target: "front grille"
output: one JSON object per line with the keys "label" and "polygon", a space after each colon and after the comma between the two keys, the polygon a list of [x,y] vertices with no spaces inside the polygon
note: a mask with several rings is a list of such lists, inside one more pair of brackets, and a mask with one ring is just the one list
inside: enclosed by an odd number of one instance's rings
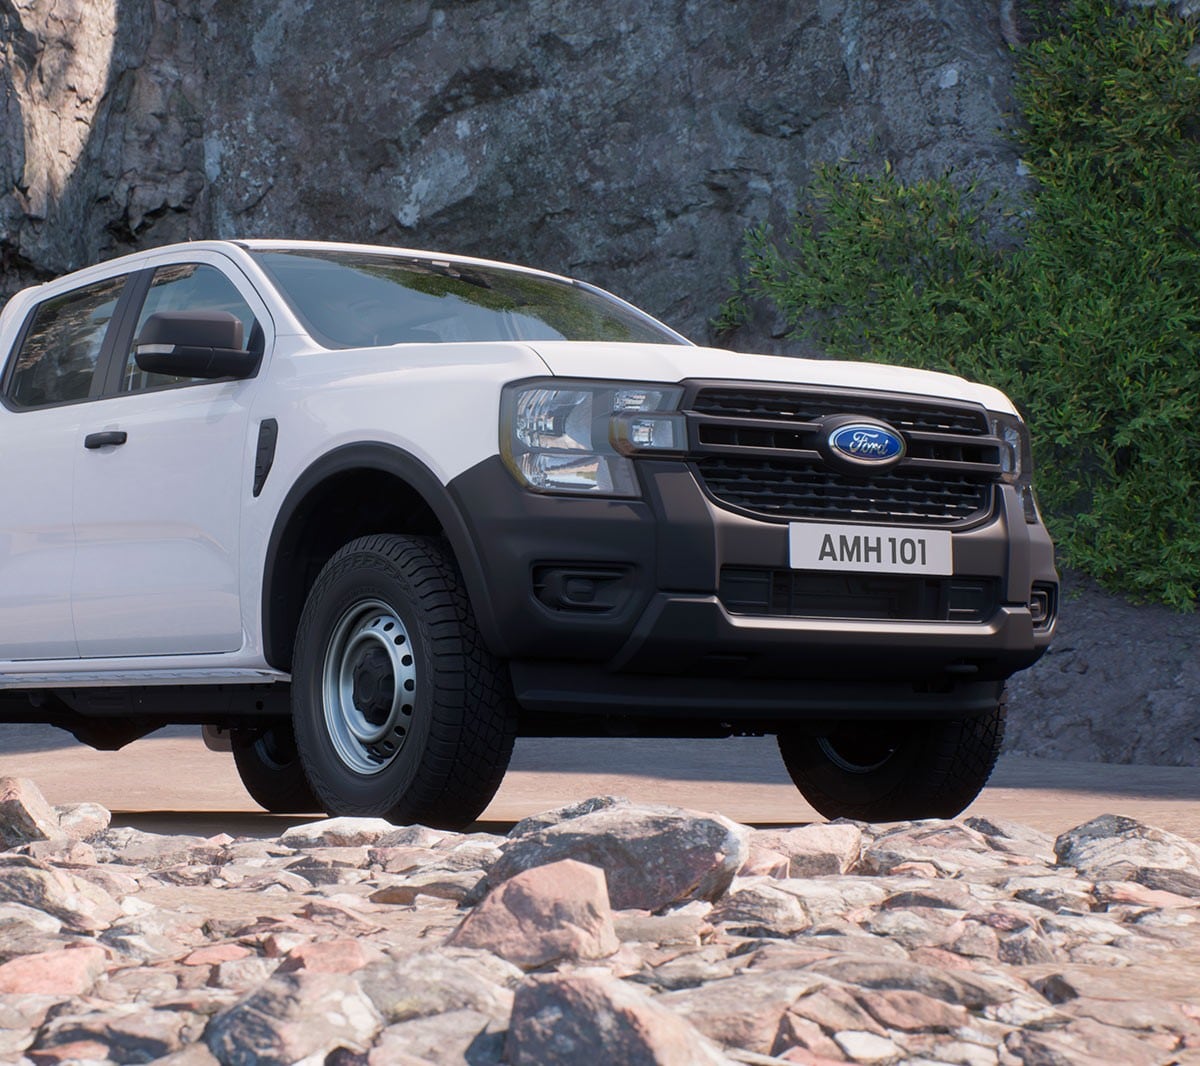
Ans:
{"label": "front grille", "polygon": [[947,476],[927,471],[898,469],[866,478],[852,477],[824,466],[820,461],[785,461],[716,457],[699,461],[697,468],[705,485],[720,502],[770,517],[801,517],[853,521],[894,522],[921,525],[951,525],[971,518],[991,508],[991,484],[960,475]]}
{"label": "front grille", "polygon": [[[993,487],[1001,473],[1001,442],[990,434],[986,414],[980,405],[850,390],[694,386],[685,405],[689,422],[689,452],[704,487],[721,504],[756,515],[779,519],[806,518],[934,526],[962,525],[982,518],[993,508]],[[823,420],[837,414],[881,420],[900,432],[905,441],[905,456],[895,465],[878,472],[841,469],[822,455],[829,430]]]}
{"label": "front grille", "polygon": [[999,603],[999,584],[995,578],[936,578],[892,575],[824,574],[799,571],[726,567],[721,570],[719,598],[729,613],[781,617],[808,617],[871,620],[985,622],[995,613]]}
{"label": "front grille", "polygon": [[949,403],[837,390],[809,390],[795,391],[716,388],[704,388],[696,396],[690,408],[700,414],[789,421],[814,422],[825,416],[848,413],[879,418],[903,432],[947,433],[982,436],[988,433],[987,420],[982,410],[974,405]]}

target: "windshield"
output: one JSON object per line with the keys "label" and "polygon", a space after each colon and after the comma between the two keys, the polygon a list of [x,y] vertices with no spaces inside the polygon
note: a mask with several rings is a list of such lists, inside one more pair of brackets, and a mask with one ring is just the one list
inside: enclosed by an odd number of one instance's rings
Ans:
{"label": "windshield", "polygon": [[600,293],[578,285],[513,270],[356,252],[299,249],[262,251],[253,253],[317,341],[329,347],[342,348],[414,343],[541,340],[682,343],[679,338],[649,318]]}

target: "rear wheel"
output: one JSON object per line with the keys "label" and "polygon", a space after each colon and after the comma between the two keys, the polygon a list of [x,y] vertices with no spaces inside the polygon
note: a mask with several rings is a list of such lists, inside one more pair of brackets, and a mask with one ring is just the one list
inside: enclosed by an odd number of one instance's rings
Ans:
{"label": "rear wheel", "polygon": [[940,721],[860,721],[846,723],[823,737],[794,732],[778,734],[778,743],[785,766],[804,798],[823,816],[875,822],[955,817],[977,797],[992,772],[1002,744],[1006,717],[1005,697],[1002,693],[994,711],[964,719]]}
{"label": "rear wheel", "polygon": [[515,709],[504,668],[483,646],[455,562],[441,542],[422,536],[376,535],[350,542],[333,556],[318,577],[307,599],[296,640],[292,681],[293,715],[300,755],[315,794],[330,814],[383,816],[397,822],[459,829],[473,821],[490,802],[506,770],[515,737]]}
{"label": "rear wheel", "polygon": [[300,813],[320,810],[321,806],[309,786],[297,750],[291,722],[282,722],[267,728],[231,730],[230,739],[235,765],[246,790],[257,803],[271,813]]}

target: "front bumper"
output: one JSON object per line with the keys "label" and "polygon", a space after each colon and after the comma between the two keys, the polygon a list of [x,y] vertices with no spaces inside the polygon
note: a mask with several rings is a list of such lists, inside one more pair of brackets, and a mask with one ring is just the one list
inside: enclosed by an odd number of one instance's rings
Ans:
{"label": "front bumper", "polygon": [[473,599],[486,596],[487,610],[478,611],[489,647],[510,663],[518,700],[529,710],[785,719],[836,714],[962,715],[994,707],[999,682],[1036,661],[1050,644],[1054,619],[1036,627],[1029,604],[1035,583],[1058,599],[1052,544],[1043,525],[1026,523],[1015,490],[997,485],[995,505],[988,519],[953,534],[954,571],[990,587],[994,601],[973,621],[759,614],[732,608],[721,579],[731,571],[788,572],[788,522],[752,518],[721,507],[705,493],[687,462],[638,460],[644,496],[634,501],[541,495],[520,489],[497,456],[467,471],[449,485],[475,551]]}

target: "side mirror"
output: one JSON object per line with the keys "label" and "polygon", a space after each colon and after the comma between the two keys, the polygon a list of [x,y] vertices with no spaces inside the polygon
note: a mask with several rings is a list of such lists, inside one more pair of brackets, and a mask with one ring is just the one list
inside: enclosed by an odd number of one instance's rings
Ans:
{"label": "side mirror", "polygon": [[143,371],[174,376],[206,379],[250,377],[256,371],[260,356],[243,349],[243,323],[228,311],[156,312],[147,319],[136,342],[134,355],[137,366]]}

